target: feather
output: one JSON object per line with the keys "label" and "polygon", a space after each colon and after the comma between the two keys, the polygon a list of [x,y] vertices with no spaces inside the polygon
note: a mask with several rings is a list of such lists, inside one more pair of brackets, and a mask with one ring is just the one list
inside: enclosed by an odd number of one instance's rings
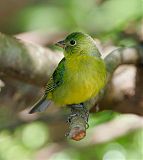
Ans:
{"label": "feather", "polygon": [[59,64],[57,69],[54,72],[47,85],[46,84],[45,92],[44,94],[38,102],[34,104],[32,108],[29,113],[31,114],[37,112],[42,112],[46,110],[51,103],[53,101],[49,100],[51,99],[50,95],[51,96],[53,91],[59,86],[61,85],[63,81],[64,67],[65,58],[63,58]]}
{"label": "feather", "polygon": [[49,101],[45,96],[42,96],[40,100],[33,105],[32,108],[29,113],[30,114],[37,112],[41,112],[46,110],[49,106],[51,103],[50,99]]}

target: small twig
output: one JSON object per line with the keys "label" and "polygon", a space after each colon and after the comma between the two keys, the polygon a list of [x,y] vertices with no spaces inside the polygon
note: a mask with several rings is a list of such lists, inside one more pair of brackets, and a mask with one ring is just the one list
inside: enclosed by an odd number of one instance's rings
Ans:
{"label": "small twig", "polygon": [[88,127],[88,123],[89,111],[85,108],[84,104],[80,104],[78,105],[72,105],[71,108],[71,113],[68,120],[70,126],[70,130],[68,134],[68,137],[71,139],[78,141],[82,139],[86,136],[86,130]]}
{"label": "small twig", "polygon": [[86,123],[83,118],[79,117],[81,116],[75,116],[77,117],[73,118],[71,123],[70,124],[70,130],[68,134],[68,138],[78,141],[82,139],[86,136]]}

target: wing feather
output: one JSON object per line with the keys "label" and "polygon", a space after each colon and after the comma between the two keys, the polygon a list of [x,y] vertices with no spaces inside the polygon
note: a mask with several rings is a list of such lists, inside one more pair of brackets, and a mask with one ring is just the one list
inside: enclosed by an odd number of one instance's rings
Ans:
{"label": "wing feather", "polygon": [[63,83],[63,78],[65,70],[65,64],[64,66],[65,60],[65,58],[63,58],[60,62],[57,68],[54,72],[52,76],[46,86],[44,95],[41,98],[38,102],[34,104],[30,112],[28,113],[32,114],[32,113],[45,111],[51,103],[51,99],[47,99],[47,95],[50,93],[51,93],[59,86]]}
{"label": "wing feather", "polygon": [[63,79],[65,71],[65,58],[63,58],[60,62],[58,66],[54,72],[52,76],[48,82],[45,89],[45,95],[46,97],[48,93],[51,92],[52,92],[63,83]]}

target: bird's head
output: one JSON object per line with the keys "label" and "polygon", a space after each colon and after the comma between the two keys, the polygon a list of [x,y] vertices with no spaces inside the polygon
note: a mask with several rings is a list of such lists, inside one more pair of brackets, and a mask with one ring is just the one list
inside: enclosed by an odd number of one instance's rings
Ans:
{"label": "bird's head", "polygon": [[101,56],[97,48],[93,39],[88,35],[81,32],[74,32],[69,35],[63,40],[56,43],[56,45],[57,45],[63,48],[64,49],[64,53],[65,57],[70,57],[72,55],[79,55],[83,54],[90,55],[94,55],[99,57]]}

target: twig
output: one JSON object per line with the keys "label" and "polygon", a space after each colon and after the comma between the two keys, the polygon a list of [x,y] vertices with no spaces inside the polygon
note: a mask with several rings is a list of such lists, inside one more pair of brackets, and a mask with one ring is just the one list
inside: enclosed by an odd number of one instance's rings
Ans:
{"label": "twig", "polygon": [[71,113],[69,117],[68,116],[68,121],[70,126],[70,130],[68,134],[68,137],[71,139],[78,141],[82,139],[86,136],[86,129],[88,128],[88,124],[89,112],[84,104],[79,104],[77,105],[73,105],[69,106],[71,107]]}

